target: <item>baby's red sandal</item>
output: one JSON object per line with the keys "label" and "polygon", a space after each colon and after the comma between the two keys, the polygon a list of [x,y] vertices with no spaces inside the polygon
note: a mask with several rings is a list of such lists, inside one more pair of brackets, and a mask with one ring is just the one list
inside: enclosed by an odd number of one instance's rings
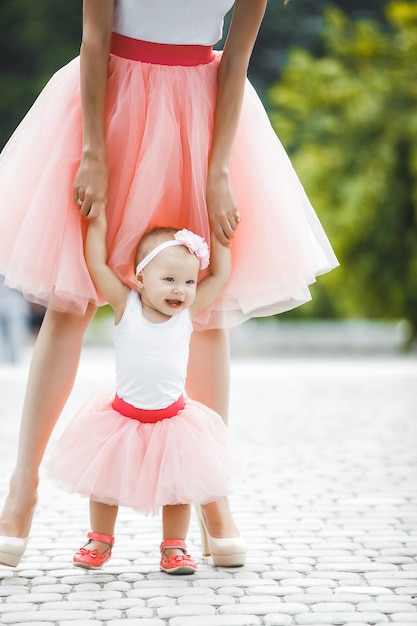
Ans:
{"label": "baby's red sandal", "polygon": [[[110,559],[113,545],[114,545],[114,537],[109,535],[94,532],[90,532],[86,535],[89,540],[87,544],[79,549],[73,557],[73,563],[75,566],[87,569],[99,569]],[[100,541],[107,544],[108,548],[102,553],[96,549],[92,550],[87,547],[92,540]]]}
{"label": "baby's red sandal", "polygon": [[[173,539],[169,540],[164,540],[160,546],[161,558],[160,567],[161,571],[170,574],[193,574],[197,569],[197,565],[190,555],[187,552],[186,543],[180,539]],[[169,557],[165,554],[165,550],[175,548],[181,550],[184,554]]]}

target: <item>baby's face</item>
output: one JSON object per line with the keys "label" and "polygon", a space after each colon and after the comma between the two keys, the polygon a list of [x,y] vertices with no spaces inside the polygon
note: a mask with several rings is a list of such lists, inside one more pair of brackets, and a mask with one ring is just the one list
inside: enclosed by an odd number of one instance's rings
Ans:
{"label": "baby's face", "polygon": [[142,271],[138,283],[138,287],[141,294],[142,306],[145,312],[146,307],[167,317],[175,315],[191,306],[195,299],[200,260],[184,246],[172,246],[160,252]]}

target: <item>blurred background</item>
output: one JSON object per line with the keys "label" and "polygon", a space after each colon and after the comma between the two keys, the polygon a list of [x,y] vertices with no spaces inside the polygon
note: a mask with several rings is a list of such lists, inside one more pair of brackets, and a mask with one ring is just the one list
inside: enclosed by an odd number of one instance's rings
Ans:
{"label": "blurred background", "polygon": [[[287,151],[338,256],[341,266],[312,285],[313,301],[279,317],[247,324],[231,333],[237,353],[244,333],[247,352],[263,344],[270,350],[327,349],[399,351],[416,352],[417,329],[417,1],[351,0],[293,0],[286,6],[279,0],[270,0],[251,63],[249,76],[265,104],[273,126]],[[52,0],[2,0],[0,4],[0,24],[2,35],[0,42],[0,148],[5,143],[53,72],[78,54],[81,34],[81,0],[63,3]],[[86,340],[99,343],[111,337],[105,308],[99,312]],[[31,325],[29,336],[33,337],[43,315],[38,308],[16,305],[17,315]],[[0,321],[1,334],[0,355],[7,358],[4,340],[11,337],[7,324]],[[4,300],[7,289],[3,287],[0,298]]]}

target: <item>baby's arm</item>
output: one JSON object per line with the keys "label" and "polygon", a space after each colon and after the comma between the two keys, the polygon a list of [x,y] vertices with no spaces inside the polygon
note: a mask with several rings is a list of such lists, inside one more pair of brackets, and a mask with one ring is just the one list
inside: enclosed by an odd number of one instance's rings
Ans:
{"label": "baby's arm", "polygon": [[190,312],[192,316],[194,315],[214,301],[228,283],[231,273],[231,246],[223,246],[216,237],[212,233],[211,238],[211,258],[209,268],[211,273],[203,279],[198,285],[194,302],[190,308]]}
{"label": "baby's arm", "polygon": [[95,286],[98,291],[114,310],[116,323],[120,318],[124,310],[130,290],[114,273],[107,264],[107,254],[106,241],[107,223],[105,213],[103,210],[98,217],[93,221],[89,222],[85,245],[85,257],[87,266]]}

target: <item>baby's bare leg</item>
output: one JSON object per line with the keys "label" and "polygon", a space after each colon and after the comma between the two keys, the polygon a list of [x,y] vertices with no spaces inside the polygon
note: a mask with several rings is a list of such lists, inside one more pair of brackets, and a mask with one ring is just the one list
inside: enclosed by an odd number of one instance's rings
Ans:
{"label": "baby's bare leg", "polygon": [[[90,519],[91,529],[93,532],[105,535],[114,536],[114,530],[118,512],[118,506],[112,506],[99,502],[90,499]],[[91,540],[89,543],[88,548],[92,550],[97,549],[101,552],[109,549],[108,543],[107,543],[96,540]]]}
{"label": "baby's bare leg", "polygon": [[[170,505],[164,506],[162,511],[163,531],[163,540],[172,539],[186,539],[190,521],[191,507],[187,504],[182,504],[178,505]],[[183,553],[179,548],[166,548],[165,552],[168,557],[182,555]]]}

